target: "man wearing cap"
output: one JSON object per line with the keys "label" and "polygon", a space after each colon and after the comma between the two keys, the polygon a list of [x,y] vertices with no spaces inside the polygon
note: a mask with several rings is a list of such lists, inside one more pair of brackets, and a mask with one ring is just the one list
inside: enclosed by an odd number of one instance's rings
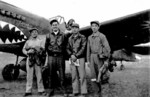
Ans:
{"label": "man wearing cap", "polygon": [[85,94],[87,94],[87,84],[86,79],[85,64],[85,52],[86,44],[86,40],[85,36],[81,35],[79,32],[79,25],[75,23],[72,26],[72,34],[69,38],[67,47],[67,51],[70,57],[71,69],[72,79],[73,95],[74,96],[79,95],[77,94],[81,93],[81,97],[85,97]]}
{"label": "man wearing cap", "polygon": [[[55,78],[58,70],[59,74],[60,84],[60,86],[63,93],[65,94],[65,88],[64,82],[65,78],[65,62],[64,55],[66,47],[65,35],[64,34],[59,28],[59,23],[58,21],[54,19],[55,20],[50,21],[51,29],[50,33],[48,35],[47,33],[45,48],[48,55],[48,66],[50,70],[48,71],[50,71],[49,76],[50,81],[49,85],[50,83],[50,88],[49,97],[53,95],[54,95],[54,93],[55,85],[59,83],[56,83],[56,79]],[[63,95],[65,96],[67,95]]]}
{"label": "man wearing cap", "polygon": [[42,95],[46,95],[45,92],[43,84],[42,76],[41,71],[41,63],[39,57],[38,59],[38,54],[45,49],[44,48],[44,47],[42,39],[38,36],[38,29],[34,28],[29,31],[31,35],[29,39],[30,40],[27,40],[23,48],[23,52],[26,56],[27,54],[27,60],[26,64],[27,76],[26,91],[24,96],[32,95],[31,91],[32,92],[33,77],[34,71],[35,69],[35,74],[37,79],[38,91],[39,94]]}
{"label": "man wearing cap", "polygon": [[101,97],[101,81],[99,82],[97,82],[99,73],[99,71],[103,66],[106,62],[107,65],[107,61],[104,60],[107,60],[109,57],[110,51],[110,47],[108,42],[104,34],[100,33],[99,31],[100,25],[99,21],[92,21],[91,24],[91,28],[93,32],[92,35],[91,34],[88,38],[87,49],[87,61],[89,65],[91,71],[91,75],[92,87],[94,91],[94,95],[98,96],[96,97]]}

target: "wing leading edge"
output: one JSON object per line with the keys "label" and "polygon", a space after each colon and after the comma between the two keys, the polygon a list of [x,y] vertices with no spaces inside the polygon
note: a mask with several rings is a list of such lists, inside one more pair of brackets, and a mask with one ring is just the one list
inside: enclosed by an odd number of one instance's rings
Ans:
{"label": "wing leading edge", "polygon": [[[142,43],[146,43],[150,41],[150,26],[149,28],[150,22],[150,10],[147,10],[140,12],[130,15],[116,19],[104,22],[101,23],[100,32],[104,33],[106,36],[109,42],[110,46],[112,50],[113,51],[124,48],[129,49],[130,49],[135,45]],[[86,27],[81,29],[80,33],[85,35],[87,38],[92,32],[90,27]]]}

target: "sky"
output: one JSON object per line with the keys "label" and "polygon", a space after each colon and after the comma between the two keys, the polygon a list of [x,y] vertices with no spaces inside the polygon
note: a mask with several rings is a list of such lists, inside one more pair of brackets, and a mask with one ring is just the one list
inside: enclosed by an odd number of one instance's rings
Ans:
{"label": "sky", "polygon": [[150,9],[150,0],[1,0],[8,3],[9,3],[25,10],[32,13],[46,18],[47,19],[48,19],[55,16],[60,15],[64,17],[66,21],[67,21],[72,18],[76,21],[75,22],[79,23],[80,27],[84,27],[85,26],[90,25],[90,21],[97,20],[101,22],[113,19],[131,14],[145,10]]}

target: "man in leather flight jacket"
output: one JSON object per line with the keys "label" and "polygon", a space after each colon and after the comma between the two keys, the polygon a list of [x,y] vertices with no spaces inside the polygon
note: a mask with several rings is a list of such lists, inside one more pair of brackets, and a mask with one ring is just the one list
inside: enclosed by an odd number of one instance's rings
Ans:
{"label": "man in leather flight jacket", "polygon": [[51,32],[48,34],[47,34],[45,46],[46,51],[48,55],[48,63],[49,71],[49,75],[50,83],[49,81],[50,87],[49,97],[53,95],[54,95],[54,93],[55,85],[59,83],[55,83],[56,79],[57,70],[59,72],[60,80],[61,89],[65,95],[64,83],[65,77],[65,61],[64,56],[65,46],[66,48],[65,43],[65,36],[63,32],[61,32],[61,31],[58,26],[59,26],[59,22],[58,21],[54,19],[55,20],[50,21],[50,24],[52,28]]}
{"label": "man in leather flight jacket", "polygon": [[[70,57],[71,65],[70,63],[72,77],[72,81],[73,93],[74,96],[80,93],[81,93],[81,96],[79,97],[85,97],[85,94],[87,94],[87,83],[86,79],[85,64],[85,52],[86,44],[86,40],[85,36],[81,35],[79,32],[79,25],[75,23],[72,26],[72,34],[69,38],[68,44],[67,47],[67,51]],[[78,66],[74,64],[76,64],[77,62]]]}

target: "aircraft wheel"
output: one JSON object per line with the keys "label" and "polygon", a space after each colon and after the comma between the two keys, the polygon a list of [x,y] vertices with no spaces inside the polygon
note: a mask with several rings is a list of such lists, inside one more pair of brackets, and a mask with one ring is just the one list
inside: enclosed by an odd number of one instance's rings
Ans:
{"label": "aircraft wheel", "polygon": [[16,80],[18,78],[20,71],[19,70],[19,66],[14,66],[14,67],[13,71],[14,69],[13,80]]}
{"label": "aircraft wheel", "polygon": [[2,71],[2,75],[5,81],[6,80],[8,81],[15,80],[18,78],[19,74],[19,66],[14,66],[14,64],[9,64],[5,66]]}

